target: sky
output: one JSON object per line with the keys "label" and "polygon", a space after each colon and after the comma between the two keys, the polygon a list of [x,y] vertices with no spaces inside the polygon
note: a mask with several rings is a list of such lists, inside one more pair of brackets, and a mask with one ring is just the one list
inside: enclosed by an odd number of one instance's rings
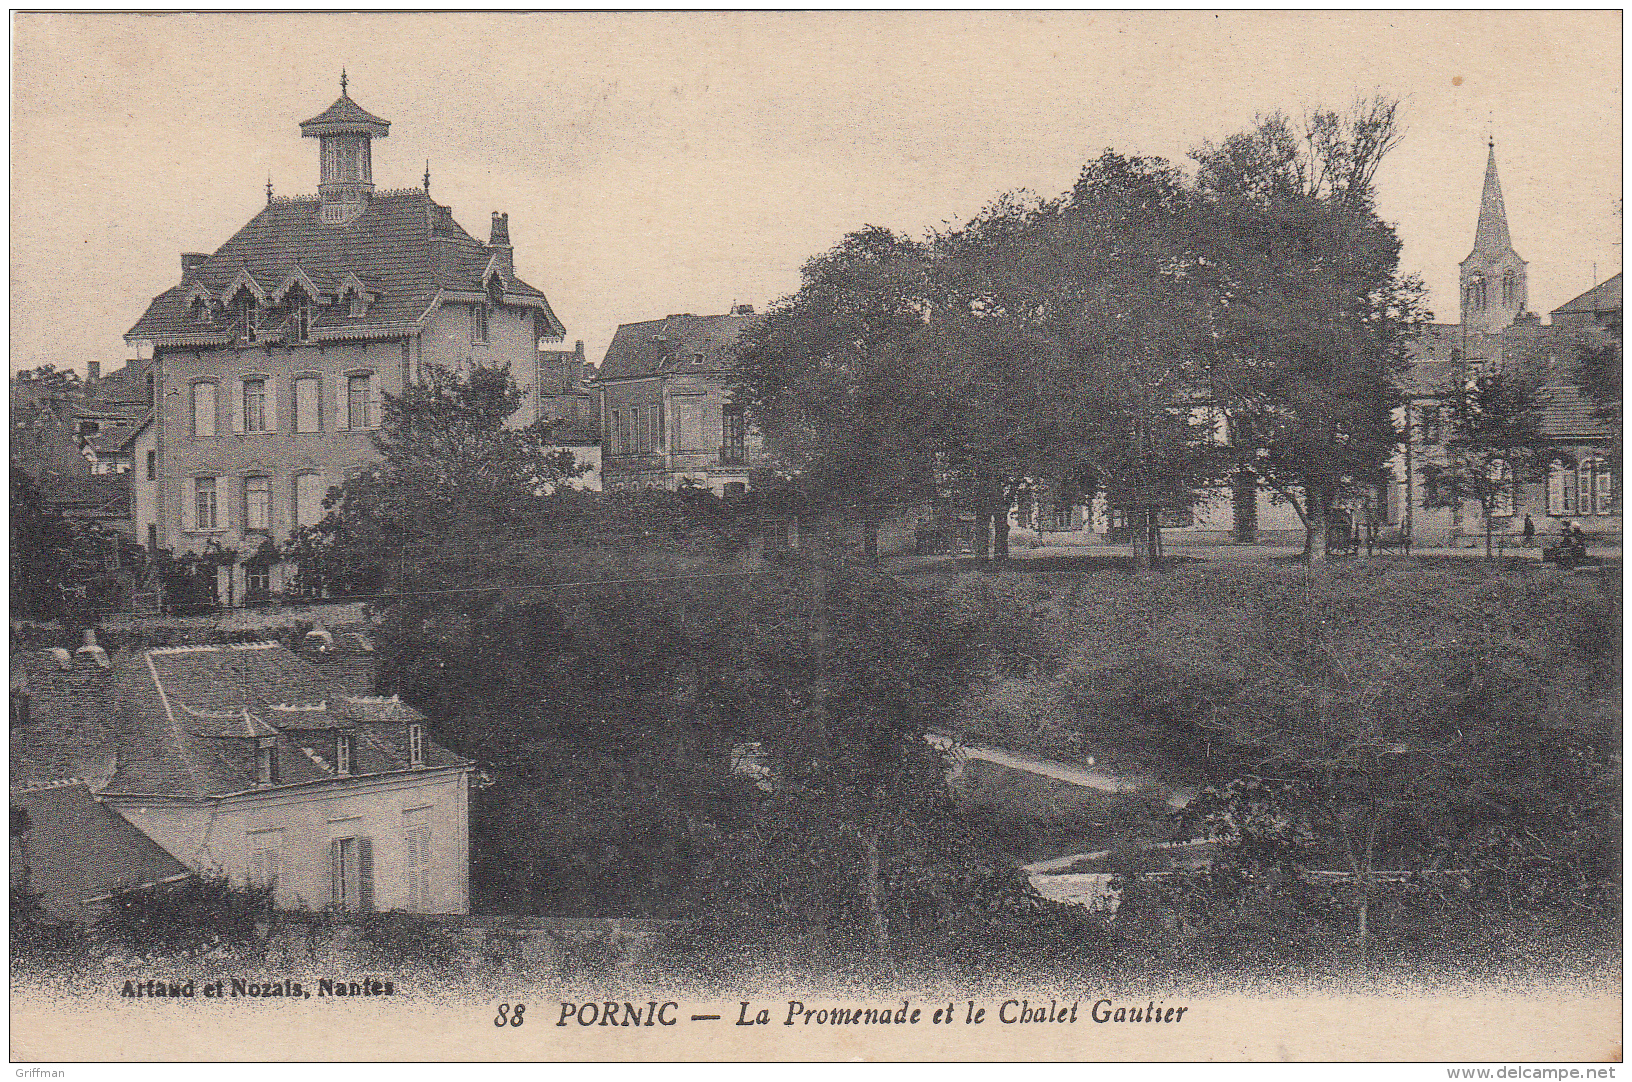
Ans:
{"label": "sky", "polygon": [[1058,195],[1103,148],[1182,161],[1194,146],[1250,127],[1258,114],[1336,107],[1379,93],[1400,99],[1406,137],[1377,176],[1380,211],[1403,238],[1402,271],[1421,274],[1440,320],[1456,321],[1457,264],[1471,249],[1489,137],[1493,134],[1514,246],[1528,262],[1531,308],[1542,313],[1620,270],[1622,157],[1620,12],[1181,12],[89,14],[13,14],[11,368],[114,366],[134,352],[121,338],[153,297],[180,280],[180,251],[214,251],[262,207],[269,175],[279,196],[316,193],[318,148],[297,127],[333,102],[345,67],[354,101],[393,124],[372,155],[379,189],[417,187],[429,159],[432,195],[483,241],[491,211],[508,212],[518,274],[545,291],[568,333],[598,363],[617,325],[681,312],[724,313],[733,302],[764,305],[798,288],[800,265],[867,223],[915,235],[969,217],[1006,190]]}

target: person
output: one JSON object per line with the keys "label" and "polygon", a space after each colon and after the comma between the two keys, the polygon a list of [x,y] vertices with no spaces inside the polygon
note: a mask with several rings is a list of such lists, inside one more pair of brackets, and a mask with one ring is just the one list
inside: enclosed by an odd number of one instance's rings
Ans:
{"label": "person", "polygon": [[1533,546],[1535,534],[1535,527],[1532,519],[1530,515],[1526,514],[1524,520],[1522,532],[1522,547],[1527,549]]}
{"label": "person", "polygon": [[1570,545],[1577,555],[1583,557],[1586,555],[1586,538],[1578,524],[1571,527],[1570,536]]}

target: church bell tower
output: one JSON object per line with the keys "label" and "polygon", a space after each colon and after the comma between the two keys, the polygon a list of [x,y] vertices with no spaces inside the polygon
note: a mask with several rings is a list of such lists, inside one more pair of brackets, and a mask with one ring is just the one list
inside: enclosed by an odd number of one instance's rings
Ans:
{"label": "church bell tower", "polygon": [[1492,139],[1490,143],[1480,209],[1473,250],[1460,265],[1461,324],[1469,329],[1489,333],[1497,333],[1509,326],[1527,307],[1526,263],[1512,247],[1499,179]]}

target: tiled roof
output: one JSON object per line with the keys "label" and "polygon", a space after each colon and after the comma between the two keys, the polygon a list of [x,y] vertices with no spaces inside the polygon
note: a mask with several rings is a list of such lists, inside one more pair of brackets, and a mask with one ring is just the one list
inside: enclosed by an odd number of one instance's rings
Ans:
{"label": "tiled roof", "polygon": [[[421,714],[395,699],[363,697],[277,643],[153,649],[117,660],[106,671],[79,659],[65,672],[45,654],[29,661],[30,737],[25,747],[33,776],[46,766],[60,773],[80,772],[117,753],[117,766],[102,792],[121,795],[163,795],[195,799],[247,790],[254,785],[257,737],[276,739],[280,786],[336,778],[331,764],[335,731],[356,732],[353,775],[410,770],[407,723],[424,721]],[[462,765],[463,759],[426,739],[424,766]],[[327,757],[307,754],[318,746],[331,748]]]}
{"label": "tiled roof", "polygon": [[300,124],[303,134],[318,135],[334,132],[355,131],[366,131],[379,138],[388,135],[389,122],[368,112],[358,105],[345,92],[323,113]]}
{"label": "tiled roof", "polygon": [[1616,311],[1622,308],[1622,273],[1617,274],[1552,311],[1551,315]]}
{"label": "tiled roof", "polygon": [[[424,318],[439,289],[474,292],[483,290],[482,276],[495,252],[458,227],[447,208],[433,202],[422,189],[376,194],[358,217],[345,224],[324,224],[317,199],[278,201],[268,205],[179,284],[156,297],[126,338],[226,345],[235,330],[229,311],[217,308],[206,322],[196,318],[190,300],[200,289],[219,302],[222,295],[243,273],[269,296],[299,269],[324,296],[311,336],[317,340],[408,328]],[[534,308],[552,335],[565,333],[541,291],[512,276],[505,283],[510,301]],[[336,301],[351,274],[375,295],[360,316],[352,317],[350,304]],[[259,329],[262,339],[276,337],[283,318],[275,308]]]}
{"label": "tiled roof", "polygon": [[1594,403],[1582,394],[1573,382],[1562,380],[1547,383],[1541,388],[1540,397],[1542,401],[1540,434],[1545,437],[1559,439],[1579,438],[1596,439],[1610,436],[1610,428],[1594,414]]}
{"label": "tiled roof", "polygon": [[184,876],[189,870],[139,829],[96,800],[85,781],[11,791],[10,804],[27,812],[30,826],[20,851],[28,866],[28,882],[49,914],[60,919],[82,920],[88,915],[82,903],[120,890]]}
{"label": "tiled roof", "polygon": [[729,352],[743,330],[757,318],[751,315],[728,315],[700,316],[684,314],[645,322],[621,325],[615,333],[597,377],[601,381],[640,378],[666,374],[724,372],[731,368]]}

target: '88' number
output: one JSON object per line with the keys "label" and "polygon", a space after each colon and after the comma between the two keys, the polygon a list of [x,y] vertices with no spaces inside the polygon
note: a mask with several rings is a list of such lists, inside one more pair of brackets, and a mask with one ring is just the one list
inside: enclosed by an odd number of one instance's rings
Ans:
{"label": "'88' number", "polygon": [[518,1027],[524,1025],[524,1014],[527,1004],[515,1004],[513,1011],[510,1004],[499,1004],[498,1011],[493,1023],[495,1027],[502,1028],[506,1026]]}

